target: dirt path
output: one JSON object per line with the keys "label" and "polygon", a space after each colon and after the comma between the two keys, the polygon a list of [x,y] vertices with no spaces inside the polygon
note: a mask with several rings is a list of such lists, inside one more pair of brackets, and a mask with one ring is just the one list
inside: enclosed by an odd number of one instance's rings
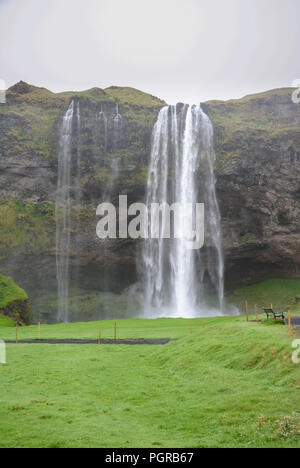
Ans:
{"label": "dirt path", "polygon": [[[136,345],[163,345],[176,340],[172,339],[152,339],[154,340],[149,339],[125,340],[109,340],[101,339],[101,344],[113,344]],[[69,339],[59,339],[57,340],[19,340],[17,344],[99,344],[97,340],[91,340]],[[16,341],[8,340],[10,341],[6,341],[7,344],[16,344]]]}

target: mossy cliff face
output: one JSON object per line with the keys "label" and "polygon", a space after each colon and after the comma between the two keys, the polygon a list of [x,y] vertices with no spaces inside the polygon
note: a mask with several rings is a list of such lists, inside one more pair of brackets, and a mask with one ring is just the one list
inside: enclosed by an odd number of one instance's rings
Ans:
{"label": "mossy cliff face", "polygon": [[[75,114],[72,131],[72,169],[71,257],[70,262],[71,287],[78,287],[82,290],[119,293],[136,280],[136,260],[137,242],[129,240],[101,241],[96,237],[96,208],[103,200],[117,202],[118,194],[127,194],[129,203],[144,200],[153,125],[160,109],[165,103],[154,97],[130,88],[93,89],[85,92],[57,94],[20,82],[7,92],[7,104],[0,106],[0,252],[2,270],[13,276],[32,298],[35,317],[42,311],[40,297],[56,292],[56,277],[55,206],[59,144],[62,118],[73,99],[76,110],[80,106],[80,128]],[[214,101],[203,104],[203,108],[213,122],[215,134],[217,189],[221,210],[228,285],[246,283],[274,276],[300,276],[299,206],[300,201],[300,105],[294,105],[291,99],[292,89],[269,92],[235,101]],[[117,111],[123,117],[117,132],[114,122]],[[80,177],[78,177],[78,157],[80,153]]]}
{"label": "mossy cliff face", "polygon": [[[41,312],[39,296],[48,296],[56,292],[56,240],[55,205],[57,185],[59,144],[63,117],[71,102],[74,101],[74,114],[72,130],[71,203],[71,237],[70,264],[71,286],[86,291],[97,290],[114,293],[118,293],[135,280],[135,266],[136,244],[132,241],[113,241],[101,242],[96,236],[96,207],[103,201],[118,201],[119,194],[127,194],[129,203],[143,200],[146,184],[152,129],[160,109],[165,105],[163,101],[134,89],[113,87],[106,89],[93,89],[85,92],[54,94],[47,90],[20,82],[7,91],[7,104],[0,107],[0,256],[4,271],[12,275],[28,292],[32,300],[34,313],[37,319]],[[116,122],[117,114],[121,114],[121,121]],[[80,112],[80,124],[77,115],[78,108]]]}
{"label": "mossy cliff face", "polygon": [[224,102],[215,101],[204,104],[203,107],[213,122],[215,135],[215,147],[217,155],[217,187],[222,217],[223,239],[226,258],[227,281],[231,284],[247,283],[270,277],[300,277],[300,106],[292,102],[293,89],[281,89],[247,97],[243,99]]}
{"label": "mossy cliff face", "polygon": [[24,290],[17,286],[11,278],[5,276],[0,274],[0,315],[6,317],[10,318],[20,325],[27,325],[31,324],[32,318],[32,313],[30,304],[29,299],[27,295]]}

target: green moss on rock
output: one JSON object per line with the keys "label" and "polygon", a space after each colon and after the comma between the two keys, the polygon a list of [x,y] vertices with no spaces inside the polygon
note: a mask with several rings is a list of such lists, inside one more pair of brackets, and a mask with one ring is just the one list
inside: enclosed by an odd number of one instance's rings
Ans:
{"label": "green moss on rock", "polygon": [[46,203],[36,205],[29,203],[23,203],[12,200],[0,200],[0,258],[6,258],[9,252],[16,254],[37,254],[48,249],[52,246],[53,239],[53,233],[55,229],[55,211],[54,206]]}
{"label": "green moss on rock", "polygon": [[12,319],[21,325],[29,325],[32,320],[32,313],[30,304],[28,296],[24,290],[15,284],[13,279],[0,274],[0,316],[8,317]]}

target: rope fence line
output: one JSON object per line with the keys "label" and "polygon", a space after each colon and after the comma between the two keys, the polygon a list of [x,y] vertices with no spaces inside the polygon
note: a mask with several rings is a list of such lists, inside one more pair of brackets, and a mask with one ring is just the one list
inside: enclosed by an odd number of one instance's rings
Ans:
{"label": "rope fence line", "polygon": [[[140,341],[163,341],[167,340],[171,341],[178,338],[167,338],[165,337],[149,338],[134,337],[130,338],[127,337],[123,338],[118,337],[118,332],[117,321],[114,321],[113,327],[102,327],[98,328],[98,334],[96,339],[84,337],[82,338],[76,338],[72,337],[68,338],[56,338],[58,337],[50,338],[48,337],[42,338],[42,325],[40,321],[35,325],[30,326],[30,330],[34,329],[37,330],[35,338],[30,333],[29,337],[25,332],[25,336],[23,341],[39,341],[42,343],[48,341],[65,341],[69,340],[78,341],[89,341],[93,342],[96,341],[99,345],[103,342],[118,341],[133,341],[131,342]],[[17,345],[20,341],[20,329],[23,329],[17,323],[15,329],[16,333],[16,337],[15,341]],[[160,330],[157,328],[142,328],[148,333],[153,329],[153,336],[158,330],[162,332],[163,326]],[[193,327],[189,326],[187,329],[187,334],[193,335]],[[103,335],[103,330],[109,331],[108,335],[104,340]],[[205,327],[205,321],[206,320],[202,319],[202,329],[206,328]],[[121,330],[124,332],[129,329],[126,327],[125,329],[121,327]],[[140,330],[132,328],[131,330],[135,331]],[[24,327],[24,330],[28,330],[28,327]],[[74,327],[72,327],[72,331],[77,329]],[[7,340],[8,344],[13,341]],[[86,330],[86,332],[90,332],[92,330]],[[45,324],[45,326],[49,326],[49,324]],[[80,327],[76,328],[80,330]],[[199,325],[199,330],[201,327]]]}
{"label": "rope fence line", "polygon": [[[138,337],[130,338],[118,338],[118,332],[117,321],[113,321],[113,327],[100,327],[98,330],[98,337],[96,340],[100,345],[103,340],[103,330],[108,330],[112,331],[113,339],[109,336],[104,339],[104,341],[130,341],[155,340],[168,340],[169,338],[137,338]],[[300,314],[294,317],[291,314],[292,311],[288,310],[288,316],[285,323],[288,325],[289,333],[290,337],[294,336],[299,329],[300,333]],[[26,336],[26,340],[37,341],[42,341],[60,340],[57,338],[41,338],[41,334],[42,326],[41,322],[37,322],[37,338],[33,338]],[[255,317],[255,322],[259,323],[268,319],[259,318],[259,316],[257,304],[253,304],[253,314]],[[245,303],[246,322],[249,322],[249,319],[252,314],[250,311],[248,299]],[[20,340],[20,328],[18,324],[16,324],[16,336],[15,341],[17,345]],[[88,340],[93,341],[93,338],[69,338],[71,340]],[[191,324],[187,330],[187,334],[193,335],[193,328]],[[205,320],[201,318],[202,322],[202,329],[205,329]],[[154,334],[158,331],[158,328],[153,328]],[[273,311],[273,303],[269,306]],[[122,332],[125,332],[126,328],[125,329],[121,327]],[[147,332],[152,331],[147,326]],[[130,329],[136,331],[139,329],[133,329]],[[68,337],[64,339],[68,341]],[[164,328],[162,327],[160,331]]]}

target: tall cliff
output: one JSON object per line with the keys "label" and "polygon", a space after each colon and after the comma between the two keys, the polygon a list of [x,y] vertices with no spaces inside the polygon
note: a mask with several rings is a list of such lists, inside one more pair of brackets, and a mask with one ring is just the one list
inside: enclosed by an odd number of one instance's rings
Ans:
{"label": "tall cliff", "polygon": [[[85,92],[71,92],[58,94],[20,82],[7,91],[7,104],[0,106],[0,245],[1,271],[14,277],[19,284],[27,290],[31,298],[35,317],[40,313],[49,317],[54,309],[56,282],[55,204],[60,133],[63,116],[72,100],[80,109],[80,130],[75,118],[73,125],[71,181],[72,213],[70,260],[71,285],[83,291],[101,291],[117,295],[136,280],[135,264],[137,243],[131,240],[101,242],[95,235],[97,205],[105,199],[116,201],[119,194],[127,194],[130,202],[144,200],[152,129],[158,113],[164,102],[154,97],[130,88],[112,87],[104,90],[96,88]],[[300,105],[293,104],[290,89],[282,89],[227,102],[214,101],[203,104],[203,108],[213,122],[215,134],[217,189],[221,209],[223,240],[226,262],[226,281],[228,286],[251,282],[273,276],[300,276]],[[122,116],[122,123],[116,135],[114,120],[117,112]],[[78,179],[78,151],[80,151],[80,178]],[[40,300],[47,295],[47,306]],[[94,308],[106,309],[97,302]]]}
{"label": "tall cliff", "polygon": [[223,243],[226,256],[227,283],[234,284],[254,282],[267,277],[291,277],[300,275],[300,106],[292,102],[292,89],[281,89],[246,97],[242,99],[223,102],[213,101],[202,105],[214,124],[217,160],[218,194],[222,217]]}

